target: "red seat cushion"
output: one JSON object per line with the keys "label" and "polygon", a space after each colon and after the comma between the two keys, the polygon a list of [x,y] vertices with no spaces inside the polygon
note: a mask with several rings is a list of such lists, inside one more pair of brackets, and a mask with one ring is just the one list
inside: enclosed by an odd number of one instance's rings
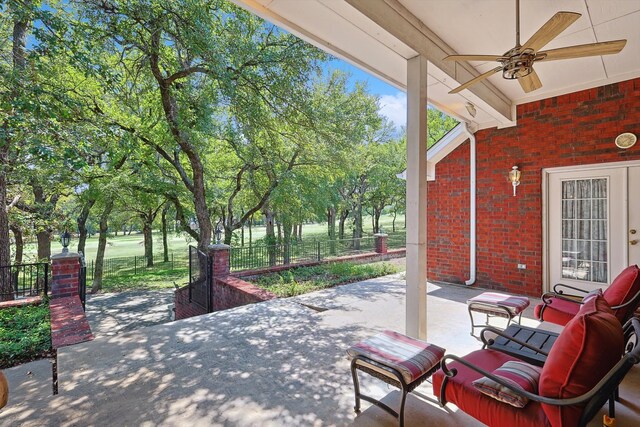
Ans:
{"label": "red seat cushion", "polygon": [[[640,290],[640,277],[639,270],[637,265],[632,265],[623,270],[606,289],[603,294],[606,301],[611,307],[623,304],[627,302],[637,294]],[[631,305],[631,306],[614,310],[614,313],[620,322],[623,323],[631,316],[637,307],[637,305]]]}
{"label": "red seat cushion", "polygon": [[[488,396],[484,395],[473,386],[472,382],[484,376],[458,363],[447,361],[447,367],[457,369],[457,375],[449,380],[446,386],[445,393],[447,401],[453,403],[466,413],[489,426],[502,427],[522,426],[539,427],[550,426],[539,402],[530,401],[524,408],[517,408]],[[476,366],[491,372],[500,367],[508,361],[520,359],[492,350],[479,350],[464,356],[465,360]],[[434,395],[439,396],[441,385],[445,376],[442,370],[438,370],[433,376]]]}
{"label": "red seat cushion", "polygon": [[543,304],[536,305],[534,309],[534,314],[537,319],[554,323],[560,325],[566,325],[569,321],[575,317],[579,310],[581,305],[577,302],[575,303],[557,298],[551,298],[551,303],[546,305],[546,307],[542,311]]}
{"label": "red seat cushion", "polygon": [[[592,389],[620,359],[623,355],[624,339],[621,325],[602,296],[598,296],[587,301],[573,319],[568,322],[554,344],[545,363],[540,377],[539,394],[546,397],[557,398],[569,398],[579,396]],[[584,405],[558,407],[546,404],[542,406],[552,426],[577,426]]]}

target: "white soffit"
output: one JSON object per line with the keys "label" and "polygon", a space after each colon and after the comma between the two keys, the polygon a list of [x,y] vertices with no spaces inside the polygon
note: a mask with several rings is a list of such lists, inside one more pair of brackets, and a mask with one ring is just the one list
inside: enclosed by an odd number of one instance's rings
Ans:
{"label": "white soffit", "polygon": [[[552,49],[574,45],[622,39],[627,39],[627,44],[620,54],[536,63],[535,68],[543,84],[539,90],[526,94],[517,82],[504,80],[499,73],[487,79],[516,104],[520,104],[576,91],[640,77],[640,0],[521,0],[521,43],[523,43],[558,11],[568,11],[583,14],[580,18],[543,49]],[[502,54],[515,45],[515,0],[397,0],[440,37],[459,54]],[[495,63],[470,62],[480,73],[495,67]]]}
{"label": "white soffit", "polygon": [[[640,73],[640,0],[521,0],[521,42],[525,41],[541,26],[558,11],[580,12],[583,16],[544,48],[548,49],[624,38],[628,41],[624,50],[617,55],[537,63],[535,67],[543,84],[543,88],[526,95],[517,82],[504,80],[499,73],[489,78],[486,85],[478,85],[451,96],[447,91],[477,74],[497,66],[493,63],[473,62],[452,67],[442,61],[442,52],[465,54],[502,54],[515,45],[515,0],[231,0],[237,4],[325,50],[402,89],[406,88],[406,60],[418,54],[419,49],[429,58],[429,102],[445,112],[472,123],[479,128],[509,125],[515,105],[579,90],[639,77]],[[423,37],[424,32],[431,33],[438,41],[436,49],[426,48],[408,35]],[[465,107],[466,102],[474,103],[478,112],[475,118],[470,117]],[[396,25],[399,15],[412,25]],[[503,105],[511,105],[511,111],[506,113]]]}

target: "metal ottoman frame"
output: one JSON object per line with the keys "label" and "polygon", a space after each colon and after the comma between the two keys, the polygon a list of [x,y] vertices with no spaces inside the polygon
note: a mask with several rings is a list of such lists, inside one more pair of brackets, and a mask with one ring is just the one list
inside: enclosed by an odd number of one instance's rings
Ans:
{"label": "metal ottoman frame", "polygon": [[[435,372],[440,368],[440,361],[430,370],[409,384],[406,383],[402,375],[398,370],[368,358],[361,355],[356,355],[351,361],[351,371],[354,383],[355,397],[355,404],[354,409],[356,413],[360,413],[360,399],[363,399],[379,407],[392,415],[399,420],[400,427],[404,427],[404,412],[407,394],[411,392],[431,376]],[[384,403],[370,396],[364,394],[360,392],[360,388],[357,370],[360,370],[388,384],[399,388],[402,393],[400,408],[399,413]],[[363,362],[389,374],[389,376],[382,373],[359,362]]]}
{"label": "metal ottoman frame", "polygon": [[[492,304],[485,302],[467,302],[469,316],[471,321],[471,335],[474,335],[475,328],[489,326],[489,316],[505,318],[508,318],[507,328],[515,318],[518,317],[518,324],[521,325],[521,319],[523,310],[516,314],[513,313],[509,307],[498,304]],[[473,312],[485,314],[486,318],[485,324],[478,324],[474,323]]]}

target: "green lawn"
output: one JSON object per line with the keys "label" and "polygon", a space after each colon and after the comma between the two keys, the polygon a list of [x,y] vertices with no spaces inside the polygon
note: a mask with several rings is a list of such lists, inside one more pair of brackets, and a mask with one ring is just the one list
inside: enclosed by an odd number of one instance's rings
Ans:
{"label": "green lawn", "polygon": [[348,262],[341,262],[308,267],[301,267],[278,273],[269,274],[247,279],[260,287],[273,293],[279,297],[290,297],[338,285],[355,282],[399,272],[400,268],[390,263],[381,262],[366,264],[356,264]]}
{"label": "green lawn", "polygon": [[16,365],[47,356],[51,349],[51,342],[49,308],[48,301],[37,305],[29,305],[21,307],[13,307],[0,310],[0,369],[8,368]]}
{"label": "green lawn", "polygon": [[[143,256],[144,252],[142,233],[123,236],[120,232],[118,236],[112,236],[108,238],[105,254],[105,258],[124,257]],[[183,234],[170,233],[168,241],[170,250],[184,257],[188,246],[197,244],[191,239],[187,239]],[[304,224],[302,234],[303,240],[315,238],[325,240],[327,239],[327,226],[325,222],[316,224]],[[85,255],[87,260],[95,259],[98,243],[97,235],[88,239],[86,243]],[[25,245],[25,258],[33,260],[37,251],[36,244],[32,243]],[[162,253],[162,237],[160,232],[154,232],[154,253]],[[253,226],[253,241],[263,238],[266,233],[264,226]],[[390,232],[392,228],[392,216],[383,216],[380,223],[384,230]],[[52,243],[52,254],[59,253],[62,249],[57,237]],[[371,217],[365,217],[364,222],[365,233],[372,233]],[[396,221],[396,231],[401,231],[404,224],[404,217],[399,215]],[[73,238],[69,249],[73,251],[77,246],[77,239]],[[240,230],[236,230],[238,241],[234,245],[240,246]],[[245,227],[245,244],[248,244],[248,232]]]}

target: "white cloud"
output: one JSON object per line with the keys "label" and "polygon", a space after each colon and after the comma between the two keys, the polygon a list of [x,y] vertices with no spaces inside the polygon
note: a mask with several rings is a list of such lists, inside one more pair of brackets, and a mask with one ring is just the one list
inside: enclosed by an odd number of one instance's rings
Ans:
{"label": "white cloud", "polygon": [[407,109],[407,104],[406,93],[398,92],[394,95],[384,95],[380,96],[379,107],[380,105],[380,113],[388,118],[398,128],[406,125]]}

